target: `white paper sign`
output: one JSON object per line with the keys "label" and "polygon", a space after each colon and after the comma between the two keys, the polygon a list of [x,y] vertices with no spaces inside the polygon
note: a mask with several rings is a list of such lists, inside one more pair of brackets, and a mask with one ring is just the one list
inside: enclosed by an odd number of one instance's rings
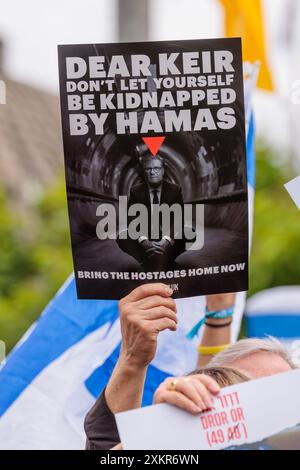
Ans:
{"label": "white paper sign", "polygon": [[215,450],[260,441],[281,431],[294,426],[300,423],[300,369],[272,376],[247,382],[222,389],[220,395],[214,398],[214,410],[195,416],[168,404],[161,404],[120,413],[116,415],[117,424],[123,445],[125,450],[168,450]]}
{"label": "white paper sign", "polygon": [[284,185],[286,189],[289,193],[291,197],[297,206],[300,211],[300,174],[299,176],[290,181]]}

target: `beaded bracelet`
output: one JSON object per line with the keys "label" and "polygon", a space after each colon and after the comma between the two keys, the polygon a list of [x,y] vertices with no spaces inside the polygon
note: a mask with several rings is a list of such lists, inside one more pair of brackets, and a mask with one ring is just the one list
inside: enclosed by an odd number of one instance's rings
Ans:
{"label": "beaded bracelet", "polygon": [[205,322],[205,326],[207,326],[213,328],[223,328],[228,326],[231,325],[232,321],[232,317],[228,322],[220,324],[213,324]]}
{"label": "beaded bracelet", "polygon": [[205,314],[204,318],[201,319],[190,331],[190,332],[186,335],[188,339],[192,340],[195,336],[197,336],[201,327],[206,321],[206,320],[210,318],[223,319],[228,318],[232,318],[233,314],[234,306],[232,306],[226,309],[215,311],[210,312],[206,306]]}

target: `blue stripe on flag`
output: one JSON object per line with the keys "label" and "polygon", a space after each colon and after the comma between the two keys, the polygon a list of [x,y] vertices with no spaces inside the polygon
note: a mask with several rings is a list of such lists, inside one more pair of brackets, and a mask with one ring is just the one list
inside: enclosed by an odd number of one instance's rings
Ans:
{"label": "blue stripe on flag", "polygon": [[246,143],[247,165],[247,174],[248,182],[254,189],[255,181],[255,132],[254,117],[252,112],[249,124],[247,139]]}
{"label": "blue stripe on flag", "polygon": [[144,390],[142,404],[142,406],[147,406],[151,404],[152,404],[153,398],[154,393],[160,383],[162,383],[166,378],[171,376],[171,374],[168,374],[152,365],[150,365],[147,370],[147,372]]}
{"label": "blue stripe on flag", "polygon": [[247,336],[252,337],[263,337],[269,335],[284,339],[300,337],[300,315],[290,315],[282,313],[283,314],[265,315],[252,315],[246,318],[246,322]]}
{"label": "blue stripe on flag", "polygon": [[89,392],[96,398],[98,397],[107,384],[117,360],[119,356],[120,348],[120,344],[109,357],[105,361],[100,367],[96,368],[92,374],[85,380],[85,385]]}
{"label": "blue stripe on flag", "polygon": [[1,391],[0,404],[0,417],[13,402],[41,371],[73,345],[89,334],[108,322],[112,323],[118,318],[118,301],[104,301],[78,300],[76,291],[75,280],[73,280],[51,301],[39,319],[35,328],[27,340],[10,354],[6,364],[0,372]]}
{"label": "blue stripe on flag", "polygon": [[[98,397],[107,384],[119,355],[120,349],[120,344],[111,355],[101,366],[97,368],[85,382],[85,385],[89,392],[96,398]],[[147,406],[152,404],[153,399],[153,395],[156,389],[161,382],[171,375],[164,372],[154,366],[150,365],[148,368],[146,378],[143,397],[142,406]]]}

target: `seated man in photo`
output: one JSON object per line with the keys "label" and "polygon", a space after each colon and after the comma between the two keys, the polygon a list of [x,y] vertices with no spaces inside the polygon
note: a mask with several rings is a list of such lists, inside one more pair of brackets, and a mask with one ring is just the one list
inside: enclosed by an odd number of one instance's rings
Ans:
{"label": "seated man in photo", "polygon": [[[136,258],[145,270],[157,270],[172,269],[175,258],[183,251],[183,235],[181,232],[180,239],[176,238],[177,226],[182,232],[183,222],[183,201],[181,189],[178,185],[167,181],[164,177],[165,172],[163,160],[159,157],[145,156],[141,160],[145,182],[132,187],[129,195],[128,206],[129,210],[134,205],[141,204],[146,208],[148,217],[145,226],[138,228],[143,234],[136,239],[132,239],[127,230],[126,235],[126,239],[122,239],[119,233],[118,243],[120,248],[127,253]],[[168,230],[164,230],[163,222],[161,215],[157,221],[154,215],[154,211],[158,211],[162,205],[167,205],[170,209],[172,205],[176,205],[181,214],[180,219],[175,222],[176,213],[170,215]],[[128,217],[129,223],[135,218],[131,216]]]}
{"label": "seated man in photo", "polygon": [[[119,444],[120,440],[115,420],[114,414],[141,406],[143,391],[147,368],[155,356],[157,347],[157,338],[160,332],[168,329],[175,332],[177,325],[176,305],[172,297],[172,290],[163,283],[141,285],[120,301],[119,305],[122,340],[120,355],[108,384],[85,419],[85,429],[87,437],[86,449],[93,450],[110,449]],[[221,388],[241,382],[288,371],[296,368],[283,346],[277,340],[243,339],[230,346],[230,318],[206,318],[205,329],[201,345],[206,346],[228,346],[216,355],[209,357],[199,357],[198,368],[186,377],[167,378],[157,389],[154,396],[154,403],[170,403],[194,414],[210,410],[212,395],[219,393]],[[207,311],[213,311],[227,309],[234,299],[234,294],[221,294],[207,297]],[[191,363],[191,371],[196,367]]]}

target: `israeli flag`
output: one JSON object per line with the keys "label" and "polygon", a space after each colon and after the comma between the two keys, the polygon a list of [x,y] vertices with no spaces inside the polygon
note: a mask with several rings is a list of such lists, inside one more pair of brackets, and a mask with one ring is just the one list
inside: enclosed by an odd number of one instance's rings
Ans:
{"label": "israeli flag", "polygon": [[246,321],[248,336],[261,337],[268,335],[278,338],[282,342],[290,349],[295,363],[300,366],[300,286],[281,286],[262,291],[252,296],[247,302]]}
{"label": "israeli flag", "polygon": [[[108,381],[118,356],[121,342],[120,326],[118,316],[118,303],[114,301],[77,300],[74,277],[71,276],[46,308],[40,317],[22,339],[9,356],[0,373],[0,449],[85,449],[85,436],[83,426],[84,417]],[[193,341],[187,340],[186,335],[205,313],[204,297],[177,300],[179,326],[176,332],[165,331],[159,335],[157,355],[148,369],[143,400],[143,406],[151,403],[154,390],[168,375],[181,375],[195,368],[197,359],[196,345],[200,342],[198,337]],[[249,118],[247,125],[247,149],[250,223],[252,222],[253,207],[255,154],[254,149],[254,127],[253,116],[249,114],[250,100],[254,85],[253,77],[256,73],[255,66],[246,81],[246,114]],[[232,328],[232,341],[236,341],[245,304],[245,293],[238,293]]]}

